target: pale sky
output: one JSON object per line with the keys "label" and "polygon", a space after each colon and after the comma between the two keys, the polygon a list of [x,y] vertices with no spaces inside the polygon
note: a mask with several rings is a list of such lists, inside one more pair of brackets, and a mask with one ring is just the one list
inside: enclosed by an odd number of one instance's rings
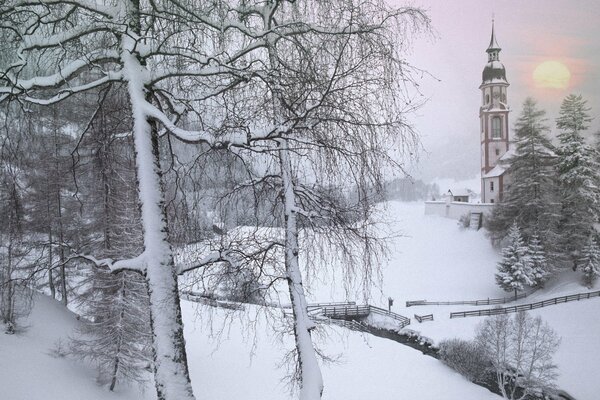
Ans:
{"label": "pale sky", "polygon": [[[486,49],[490,40],[492,15],[494,15],[497,40],[501,48],[500,60],[505,66],[508,83],[508,102],[512,110],[509,121],[511,130],[521,110],[521,105],[526,96],[533,96],[547,113],[548,123],[555,132],[555,122],[562,99],[570,93],[582,94],[592,108],[593,121],[590,135],[600,129],[600,1],[596,0],[412,0],[413,4],[428,10],[437,38],[423,38],[414,43],[412,53],[408,55],[408,61],[430,73],[441,81],[426,77],[419,81],[423,94],[431,100],[411,119],[422,136],[423,142],[429,153],[422,156],[419,168],[413,172],[415,176],[429,179],[437,177],[462,179],[472,177],[479,173],[479,117],[481,73],[487,61]],[[533,78],[534,69],[543,61],[559,61],[570,71],[571,77],[567,87],[558,89],[538,88]],[[400,0],[389,0],[398,5],[407,4]]]}

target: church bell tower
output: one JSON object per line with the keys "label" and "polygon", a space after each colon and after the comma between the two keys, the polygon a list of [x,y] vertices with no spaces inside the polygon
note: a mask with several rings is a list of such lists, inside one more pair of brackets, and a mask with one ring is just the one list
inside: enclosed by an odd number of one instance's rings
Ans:
{"label": "church bell tower", "polygon": [[504,169],[499,162],[500,158],[509,150],[509,144],[508,115],[510,111],[507,102],[507,89],[509,85],[506,79],[506,73],[504,65],[499,60],[500,47],[497,42],[494,29],[494,24],[492,20],[492,29],[490,43],[486,51],[488,59],[482,74],[482,82],[479,88],[481,92],[480,123],[481,141],[481,168],[482,184],[481,197],[483,203],[497,203],[501,198],[505,184]]}

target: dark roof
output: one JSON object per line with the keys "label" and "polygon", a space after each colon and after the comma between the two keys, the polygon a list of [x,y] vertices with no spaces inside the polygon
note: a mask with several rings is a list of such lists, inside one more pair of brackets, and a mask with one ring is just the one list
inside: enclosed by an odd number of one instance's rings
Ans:
{"label": "dark roof", "polygon": [[483,83],[500,80],[506,82],[506,73],[504,65],[498,61],[487,62],[482,74],[482,79]]}

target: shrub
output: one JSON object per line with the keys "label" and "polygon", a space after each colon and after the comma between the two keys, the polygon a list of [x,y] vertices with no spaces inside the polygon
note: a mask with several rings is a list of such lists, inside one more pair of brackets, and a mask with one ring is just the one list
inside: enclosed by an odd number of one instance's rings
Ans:
{"label": "shrub", "polygon": [[489,369],[490,363],[481,348],[475,342],[456,338],[440,342],[439,347],[439,352],[440,358],[444,363],[464,376],[472,382],[480,382],[484,380],[486,372]]}

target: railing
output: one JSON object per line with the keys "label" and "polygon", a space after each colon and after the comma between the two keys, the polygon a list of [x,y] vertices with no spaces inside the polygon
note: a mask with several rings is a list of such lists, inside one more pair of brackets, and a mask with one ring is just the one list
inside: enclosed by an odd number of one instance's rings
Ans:
{"label": "railing", "polygon": [[181,297],[186,300],[210,306],[214,307],[223,308],[234,310],[243,310],[244,308],[243,304],[237,302],[220,300],[207,296],[189,291],[181,291]]}
{"label": "railing", "polygon": [[415,319],[420,323],[421,323],[424,321],[433,321],[433,314],[423,315],[420,316],[416,314],[414,314]]}
{"label": "railing", "polygon": [[361,306],[330,306],[322,307],[321,309],[324,316],[332,318],[360,317],[368,316],[370,312],[368,305],[363,305]]}
{"label": "railing", "polygon": [[401,315],[389,311],[381,308],[369,305],[351,305],[349,306],[331,306],[321,307],[321,311],[322,315],[333,319],[341,319],[365,317],[372,313],[390,317],[400,322],[400,329],[410,324],[410,319]]}
{"label": "railing", "polygon": [[368,332],[368,327],[357,321],[353,320],[336,319],[328,318],[319,319],[319,322],[324,324],[331,325],[336,325],[344,327],[353,330],[361,332]]}
{"label": "railing", "polygon": [[458,312],[454,312],[450,313],[450,318],[462,318],[470,316],[487,316],[511,313],[522,311],[527,311],[535,309],[563,303],[596,297],[600,297],[600,291],[596,291],[594,292],[582,293],[558,297],[534,303],[526,304],[510,307],[479,310]]}
{"label": "railing", "polygon": [[320,308],[332,306],[354,306],[357,304],[354,302],[326,302],[324,303],[312,303],[307,305],[308,310],[309,309],[316,308]]}
{"label": "railing", "polygon": [[467,301],[450,301],[442,302],[421,300],[413,301],[406,301],[406,307],[416,306],[431,305],[440,305],[444,306],[461,305],[465,305],[480,306],[487,305],[504,304],[513,301],[525,298],[533,292],[528,293],[522,293],[516,296],[511,296],[509,297],[479,300]]}

